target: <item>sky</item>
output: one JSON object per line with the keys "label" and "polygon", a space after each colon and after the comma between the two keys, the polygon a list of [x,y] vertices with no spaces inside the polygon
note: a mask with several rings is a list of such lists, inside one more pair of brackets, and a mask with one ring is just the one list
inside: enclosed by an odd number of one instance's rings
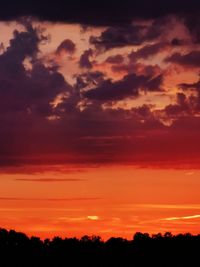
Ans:
{"label": "sky", "polygon": [[196,1],[161,1],[157,0],[123,1],[86,0],[62,1],[18,1],[9,0],[2,5],[0,12],[0,205],[0,227],[22,231],[28,234],[42,237],[65,236],[99,235],[106,239],[112,236],[131,238],[137,231],[154,233],[170,231],[174,233],[186,232],[199,233],[200,211],[199,181],[200,169],[200,35],[199,26],[200,4]]}

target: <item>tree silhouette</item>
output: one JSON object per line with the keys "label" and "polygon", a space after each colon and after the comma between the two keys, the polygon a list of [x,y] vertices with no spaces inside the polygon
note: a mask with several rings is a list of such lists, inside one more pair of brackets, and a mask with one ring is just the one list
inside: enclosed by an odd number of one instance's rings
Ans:
{"label": "tree silhouette", "polygon": [[86,267],[136,267],[151,266],[155,267],[180,266],[200,266],[200,262],[199,258],[200,252],[200,235],[192,235],[188,233],[185,234],[173,235],[169,231],[164,234],[159,233],[151,236],[147,233],[136,232],[131,241],[120,237],[113,237],[104,242],[99,236],[90,236],[86,235],[79,239],[75,238],[66,238],[54,237],[52,240],[48,239],[42,240],[37,237],[27,237],[24,233],[20,233],[13,230],[0,229],[0,267],[64,267],[71,266],[75,267],[81,266]]}

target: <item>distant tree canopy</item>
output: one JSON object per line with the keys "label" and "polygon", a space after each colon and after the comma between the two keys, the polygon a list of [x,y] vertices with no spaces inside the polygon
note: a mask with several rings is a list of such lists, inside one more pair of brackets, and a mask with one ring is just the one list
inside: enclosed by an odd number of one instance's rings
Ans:
{"label": "distant tree canopy", "polygon": [[99,236],[88,236],[86,235],[79,239],[75,238],[66,238],[54,237],[52,240],[48,239],[42,240],[37,237],[28,237],[23,233],[17,232],[13,230],[8,231],[4,229],[0,229],[0,267],[7,267],[61,267],[67,266],[71,267],[82,266],[93,267],[129,267],[157,266],[161,267],[174,266],[200,266],[200,235],[192,235],[188,233],[184,234],[172,235],[169,231],[164,234],[159,233],[151,236],[147,233],[136,232],[131,241],[120,237],[113,237],[104,242]]}

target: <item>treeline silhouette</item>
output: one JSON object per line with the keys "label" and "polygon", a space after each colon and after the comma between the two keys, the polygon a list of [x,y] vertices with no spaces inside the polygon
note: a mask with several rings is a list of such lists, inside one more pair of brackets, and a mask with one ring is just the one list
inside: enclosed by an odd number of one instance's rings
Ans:
{"label": "treeline silhouette", "polygon": [[7,267],[74,267],[78,266],[97,267],[137,267],[150,266],[169,267],[174,266],[178,267],[187,266],[200,266],[200,235],[183,234],[173,235],[168,232],[164,234],[156,234],[151,236],[147,233],[141,233],[139,232],[134,235],[132,240],[127,240],[120,237],[115,238],[113,237],[104,242],[99,236],[84,236],[80,239],[74,238],[66,238],[54,237],[52,240],[48,239],[42,240],[37,237],[28,237],[23,233],[17,232],[13,230],[8,231],[4,229],[0,229],[0,267]]}

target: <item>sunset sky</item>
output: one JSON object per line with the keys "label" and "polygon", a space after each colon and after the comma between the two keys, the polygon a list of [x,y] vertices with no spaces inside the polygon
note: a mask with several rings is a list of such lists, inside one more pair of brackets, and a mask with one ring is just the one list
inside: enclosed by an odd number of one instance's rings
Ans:
{"label": "sunset sky", "polygon": [[154,1],[109,0],[37,1],[8,1],[1,7],[0,14],[0,227],[22,231],[28,234],[42,237],[67,236],[99,235],[106,239],[112,236],[131,238],[137,231],[153,233],[170,231],[174,233],[200,233],[200,39],[200,3],[194,0]]}

